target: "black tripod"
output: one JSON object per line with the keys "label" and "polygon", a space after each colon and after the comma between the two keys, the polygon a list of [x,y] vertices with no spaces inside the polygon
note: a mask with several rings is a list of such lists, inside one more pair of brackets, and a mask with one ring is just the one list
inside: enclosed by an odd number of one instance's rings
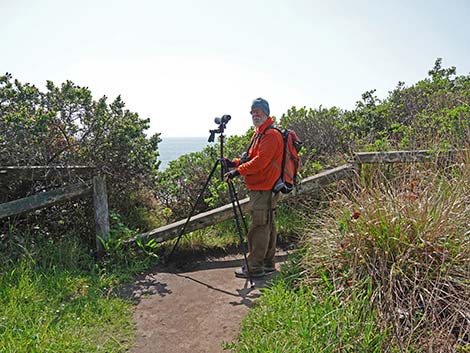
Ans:
{"label": "black tripod", "polygon": [[[193,215],[196,208],[203,196],[205,191],[219,164],[221,167],[221,180],[224,180],[224,174],[229,171],[228,167],[224,158],[223,147],[225,136],[223,135],[226,125],[231,118],[231,115],[224,115],[220,118],[215,118],[215,123],[219,124],[218,128],[210,131],[208,142],[214,142],[215,134],[220,134],[219,138],[220,140],[220,158],[215,162],[213,167],[187,218],[179,234],[176,242],[168,257],[169,258],[172,256]],[[228,183],[230,200],[232,205],[233,215],[241,246],[243,251],[247,274],[252,288],[254,288],[254,284],[249,271],[246,248],[243,243],[243,236],[240,221],[241,218],[246,234],[248,231],[246,221],[243,215],[237,194],[232,180],[228,178],[227,183]]]}

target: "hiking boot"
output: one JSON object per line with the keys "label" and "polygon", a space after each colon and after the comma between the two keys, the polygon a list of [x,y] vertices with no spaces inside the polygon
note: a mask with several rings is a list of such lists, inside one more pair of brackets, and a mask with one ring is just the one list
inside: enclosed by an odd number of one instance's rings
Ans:
{"label": "hiking boot", "polygon": [[274,265],[268,265],[263,267],[264,271],[264,272],[269,273],[276,272],[277,270]]}
{"label": "hiking boot", "polygon": [[248,277],[255,278],[259,278],[265,276],[265,274],[264,270],[254,271],[253,271],[248,274],[248,272],[245,267],[238,268],[240,269],[235,270],[235,276],[239,278],[250,278]]}

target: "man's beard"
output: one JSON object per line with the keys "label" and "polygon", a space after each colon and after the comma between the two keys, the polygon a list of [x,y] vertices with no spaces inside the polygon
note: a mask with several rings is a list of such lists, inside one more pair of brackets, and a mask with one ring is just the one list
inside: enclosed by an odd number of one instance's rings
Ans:
{"label": "man's beard", "polygon": [[261,126],[264,122],[262,117],[252,117],[253,125],[257,127]]}

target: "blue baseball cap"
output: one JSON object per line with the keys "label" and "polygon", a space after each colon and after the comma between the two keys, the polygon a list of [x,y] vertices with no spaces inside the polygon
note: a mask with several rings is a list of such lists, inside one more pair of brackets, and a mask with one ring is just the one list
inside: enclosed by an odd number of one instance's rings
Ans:
{"label": "blue baseball cap", "polygon": [[252,110],[255,108],[260,108],[268,117],[270,113],[269,103],[265,100],[266,99],[261,98],[258,98],[254,100],[252,104],[251,109]]}

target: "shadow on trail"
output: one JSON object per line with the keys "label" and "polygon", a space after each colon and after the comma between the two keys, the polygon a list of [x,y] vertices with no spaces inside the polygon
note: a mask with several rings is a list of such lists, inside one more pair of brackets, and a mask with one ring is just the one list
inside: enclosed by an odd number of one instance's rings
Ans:
{"label": "shadow on trail", "polygon": [[160,297],[164,297],[172,293],[171,289],[169,289],[167,283],[158,281],[155,277],[150,274],[148,274],[135,280],[134,283],[128,285],[120,289],[118,293],[120,296],[125,298],[136,304],[138,304],[142,298],[147,296],[154,295],[159,295]]}
{"label": "shadow on trail", "polygon": [[[195,282],[208,288],[219,292],[224,294],[238,298],[241,298],[240,302],[234,301],[228,303],[235,306],[241,305],[245,305],[250,308],[254,305],[253,300],[259,298],[260,294],[258,293],[251,293],[257,288],[262,288],[256,285],[256,280],[255,283],[255,288],[249,288],[247,285],[248,281],[246,281],[244,289],[236,289],[237,293],[230,292],[213,286],[209,284],[193,278],[189,276],[181,274],[176,274],[176,276],[184,278]],[[266,280],[263,281],[266,282]]]}
{"label": "shadow on trail", "polygon": [[[275,278],[276,273],[269,273],[265,277],[253,279],[255,285],[254,289],[250,287],[249,281],[244,279],[236,279],[240,284],[244,283],[243,287],[232,292],[218,287],[207,281],[195,278],[192,274],[201,271],[240,267],[244,258],[240,254],[232,259],[194,259],[183,264],[182,262],[164,265],[162,264],[158,265],[149,272],[138,276],[133,283],[124,287],[119,290],[119,295],[137,304],[145,297],[157,295],[162,298],[173,293],[166,282],[161,280],[162,275],[172,275],[192,281],[202,286],[235,298],[240,298],[239,301],[231,301],[230,304],[234,306],[244,305],[250,308],[254,305],[253,301],[259,297],[260,293],[255,290],[269,286],[269,282]],[[288,258],[288,254],[284,254],[275,256],[275,262],[280,263],[285,262]],[[228,281],[234,280],[234,273],[230,272],[225,276],[232,276],[226,280]]]}
{"label": "shadow on trail", "polygon": [[[175,265],[173,268],[169,267],[167,268],[167,272],[171,273],[186,272],[192,272],[204,270],[241,267],[243,261],[242,258],[234,258],[236,259],[224,260],[219,260],[215,259],[211,260],[197,261],[190,263],[181,264],[181,263]],[[284,262],[288,259],[288,254],[283,255],[279,255],[275,256],[275,263]],[[159,272],[165,272],[165,269],[163,269]]]}

